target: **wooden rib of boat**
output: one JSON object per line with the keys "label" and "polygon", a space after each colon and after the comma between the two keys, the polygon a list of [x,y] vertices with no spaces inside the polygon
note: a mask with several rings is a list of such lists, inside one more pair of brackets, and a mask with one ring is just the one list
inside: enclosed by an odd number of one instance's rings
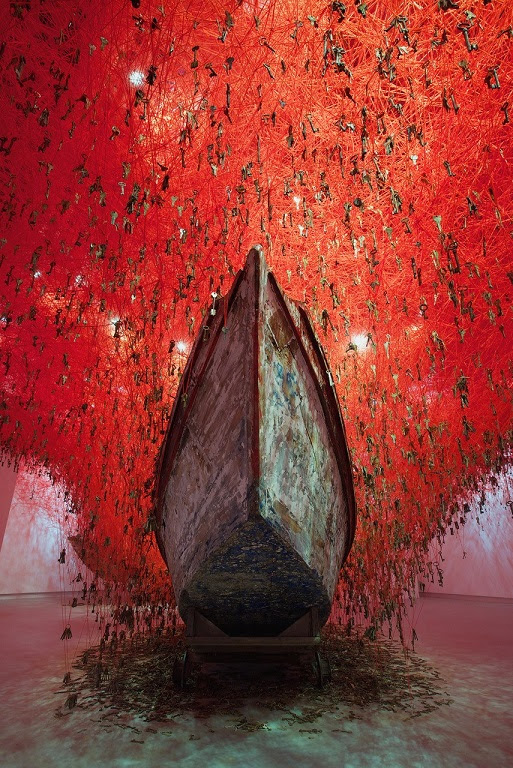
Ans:
{"label": "wooden rib of boat", "polygon": [[160,456],[156,496],[157,540],[172,577],[178,608],[183,618],[192,607],[230,636],[276,636],[315,606],[322,626],[327,621],[340,569],[352,545],[356,522],[352,472],[339,405],[327,363],[304,309],[284,296],[258,245],[249,252],[244,268],[237,274],[230,293],[213,309],[196,340],[183,373]]}

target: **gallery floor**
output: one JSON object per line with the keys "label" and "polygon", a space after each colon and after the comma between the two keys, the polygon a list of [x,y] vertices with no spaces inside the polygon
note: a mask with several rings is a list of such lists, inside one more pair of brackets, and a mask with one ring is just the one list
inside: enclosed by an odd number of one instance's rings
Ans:
{"label": "gallery floor", "polygon": [[[114,768],[172,766],[222,768],[228,767],[359,768],[375,766],[382,768],[504,768],[513,764],[513,601],[432,596],[420,598],[414,609],[414,626],[419,639],[416,652],[439,674],[445,702],[415,717],[406,693],[403,707],[390,707],[374,703],[358,708],[323,706],[323,698],[317,699],[314,715],[305,700],[286,702],[274,711],[250,694],[234,703],[232,712],[222,681],[216,697],[223,707],[177,709],[163,720],[124,713],[97,702],[84,707],[80,695],[74,708],[63,708],[62,676],[65,668],[62,635],[61,595],[3,596],[0,600],[0,763],[3,768],[59,767],[72,768]],[[68,643],[75,653],[92,642],[94,626],[82,608],[77,610],[72,624],[73,640]]]}

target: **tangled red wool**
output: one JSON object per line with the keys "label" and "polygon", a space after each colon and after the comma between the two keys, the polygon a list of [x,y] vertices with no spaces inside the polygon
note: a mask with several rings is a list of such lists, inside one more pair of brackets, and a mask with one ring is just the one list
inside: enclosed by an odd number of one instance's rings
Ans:
{"label": "tangled red wool", "polygon": [[496,0],[327,2],[295,0],[194,0],[163,5],[153,0],[54,0],[13,0],[2,8],[0,169],[1,189],[0,294],[1,448],[6,458],[46,469],[67,489],[75,520],[75,546],[124,600],[170,599],[170,582],[153,539],[151,509],[152,474],[187,351],[201,323],[213,290],[225,295],[250,246],[261,242],[273,271],[290,296],[305,302],[329,359],[343,409],[355,471],[360,524],[353,552],[343,571],[333,618],[351,622],[362,613],[376,624],[397,614],[418,580],[433,578],[437,567],[428,556],[428,543],[452,524],[463,524],[470,495],[482,490],[510,461],[512,418],[512,238],[513,5]]}

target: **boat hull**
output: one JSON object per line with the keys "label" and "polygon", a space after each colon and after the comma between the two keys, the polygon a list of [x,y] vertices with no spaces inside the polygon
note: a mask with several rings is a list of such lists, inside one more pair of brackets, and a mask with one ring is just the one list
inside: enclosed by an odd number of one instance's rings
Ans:
{"label": "boat hull", "polygon": [[228,634],[277,635],[315,605],[322,624],[327,619],[340,569],[354,538],[355,510],[351,470],[340,411],[326,362],[305,312],[284,297],[259,248],[253,248],[229,295],[207,322],[193,348],[180,385],[160,459],[156,501],[157,539],[171,574],[181,616],[193,606]]}

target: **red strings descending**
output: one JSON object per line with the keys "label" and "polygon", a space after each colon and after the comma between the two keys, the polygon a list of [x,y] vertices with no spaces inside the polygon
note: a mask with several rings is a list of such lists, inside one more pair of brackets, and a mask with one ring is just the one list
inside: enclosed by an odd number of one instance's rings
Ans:
{"label": "red strings descending", "polygon": [[186,355],[214,293],[225,294],[250,245],[261,243],[280,282],[292,297],[305,302],[329,358],[344,413],[355,471],[359,517],[357,539],[341,580],[333,618],[351,623],[363,613],[374,625],[397,614],[418,579],[433,579],[437,566],[426,553],[431,538],[465,522],[467,499],[507,466],[511,444],[512,322],[512,79],[513,5],[496,1],[342,2],[263,0],[159,3],[152,0],[14,1],[2,7],[0,172],[2,184],[0,270],[1,447],[5,457],[46,469],[67,489],[72,510],[74,547],[123,601],[170,598],[169,580],[154,543],[151,500],[154,466]]}

